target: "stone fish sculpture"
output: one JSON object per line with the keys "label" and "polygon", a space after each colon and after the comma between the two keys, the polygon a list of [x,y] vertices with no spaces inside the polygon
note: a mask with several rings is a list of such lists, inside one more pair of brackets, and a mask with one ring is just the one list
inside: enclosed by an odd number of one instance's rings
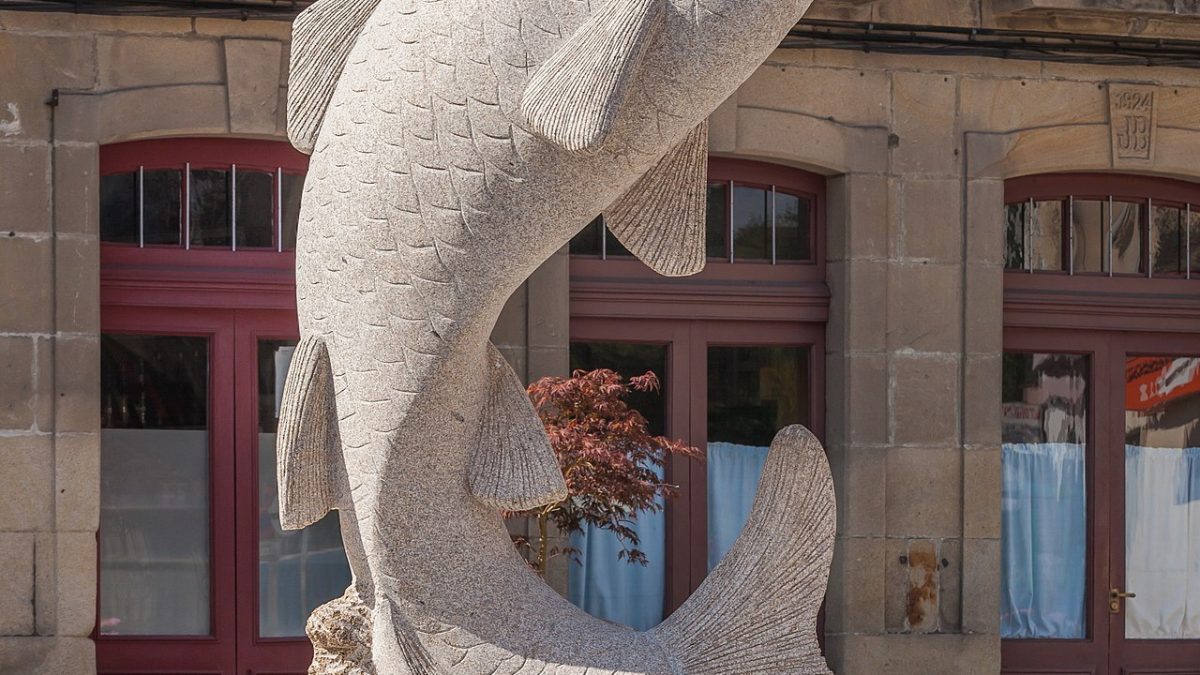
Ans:
{"label": "stone fish sculpture", "polygon": [[752,515],[739,541],[688,602],[656,629],[642,633],[584,615],[530,572],[510,542],[499,511],[521,510],[562,499],[567,489],[547,438],[517,376],[487,339],[506,300],[534,270],[602,210],[613,233],[650,267],[669,276],[695,274],[705,265],[706,117],[761,64],[805,11],[811,0],[320,0],[300,15],[294,25],[288,107],[290,139],[312,157],[303,195],[296,255],[301,339],[288,377],[278,435],[280,510],[283,527],[300,529],[338,508],[354,581],[344,597],[318,609],[309,625],[318,654],[312,672],[403,674],[631,674],[828,673],[813,632],[830,565],[835,516],[829,469],[818,441],[800,426],[782,430],[773,443]]}

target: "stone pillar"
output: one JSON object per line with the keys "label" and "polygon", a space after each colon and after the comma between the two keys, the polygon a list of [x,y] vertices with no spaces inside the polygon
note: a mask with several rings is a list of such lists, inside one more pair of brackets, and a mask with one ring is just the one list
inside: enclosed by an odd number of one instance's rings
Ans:
{"label": "stone pillar", "polygon": [[4,178],[0,196],[0,396],[0,570],[0,672],[83,673],[94,670],[94,645],[89,638],[95,624],[96,570],[99,482],[99,338],[97,145],[86,143],[54,143],[52,132],[54,110],[44,102],[53,87],[87,88],[93,85],[94,69],[82,66],[92,57],[92,40],[78,36],[40,36],[0,32],[0,79],[13,84],[0,99],[0,165]]}

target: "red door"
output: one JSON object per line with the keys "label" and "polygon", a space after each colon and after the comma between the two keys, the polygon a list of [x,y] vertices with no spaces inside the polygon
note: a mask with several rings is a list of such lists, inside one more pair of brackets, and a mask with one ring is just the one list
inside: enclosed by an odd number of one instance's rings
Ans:
{"label": "red door", "polygon": [[1002,587],[1003,670],[1007,673],[1200,674],[1200,434],[1200,343],[1190,335],[1025,329],[1005,332]]}
{"label": "red door", "polygon": [[[304,673],[313,653],[303,633],[304,620],[315,606],[339,595],[350,582],[335,515],[301,532],[285,533],[279,528],[274,475],[274,432],[283,380],[297,334],[294,311],[261,309],[246,310],[109,308],[103,318],[104,415],[100,543],[100,595],[97,637],[99,672],[152,673]],[[197,409],[192,419],[171,419],[170,409]]]}

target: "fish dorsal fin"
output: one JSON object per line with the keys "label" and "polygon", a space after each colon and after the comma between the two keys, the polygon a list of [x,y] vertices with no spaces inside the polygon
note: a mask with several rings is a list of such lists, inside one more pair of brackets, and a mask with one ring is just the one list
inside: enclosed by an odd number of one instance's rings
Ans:
{"label": "fish dorsal fin", "polygon": [[338,508],[343,495],[344,473],[341,469],[340,448],[332,374],[327,349],[322,339],[310,336],[300,341],[295,349],[286,380],[279,416],[276,444],[280,521],[285,530],[300,529],[320,520],[332,509]]}
{"label": "fish dorsal fin", "polygon": [[696,274],[704,268],[706,257],[706,206],[708,131],[706,121],[691,132],[668,153],[604,214],[606,226],[628,250],[661,275],[677,277]]}
{"label": "fish dorsal fin", "polygon": [[639,65],[650,38],[663,23],[667,0],[609,0],[606,4],[577,30],[534,74],[523,96],[521,109],[526,120],[533,130],[545,138],[571,152],[584,154],[595,151],[608,134],[627,95],[629,81]]}
{"label": "fish dorsal fin", "polygon": [[473,495],[484,503],[503,511],[521,511],[560,501],[567,496],[566,484],[544,428],[524,388],[511,367],[495,347],[488,343],[488,390],[479,425],[479,431],[470,462],[468,485]]}
{"label": "fish dorsal fin", "polygon": [[321,124],[350,52],[363,26],[381,0],[319,0],[297,16],[293,25],[288,91],[287,117],[289,139],[298,150],[307,154],[313,151]]}

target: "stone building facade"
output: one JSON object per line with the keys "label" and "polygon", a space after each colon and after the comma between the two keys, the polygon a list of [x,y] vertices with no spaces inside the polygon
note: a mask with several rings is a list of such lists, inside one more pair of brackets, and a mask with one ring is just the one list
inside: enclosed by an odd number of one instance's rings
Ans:
{"label": "stone building facade", "polygon": [[[794,167],[825,178],[828,310],[824,331],[824,436],[838,487],[839,530],[824,626],[829,663],[839,673],[988,673],[1001,671],[1001,524],[1002,362],[1006,329],[1028,316],[1059,315],[1050,325],[1075,326],[1069,308],[1016,303],[1005,269],[1006,182],[1019,176],[1098,171],[1200,182],[1200,57],[1178,65],[1108,65],[1108,58],[1001,58],[997,51],[951,54],[818,43],[780,50],[711,119],[711,154]],[[285,21],[4,11],[0,5],[0,570],[0,673],[88,673],[97,670],[97,533],[101,500],[100,361],[102,248],[99,237],[100,152],[105,145],[151,138],[220,137],[284,140],[289,25]],[[1053,32],[1121,41],[1145,37],[1184,41],[1200,55],[1200,4],[1165,0],[819,0],[808,17],[865,32],[867,25]],[[571,257],[563,250],[514,297],[496,329],[495,343],[528,379],[568,371],[573,297]],[[1119,92],[1131,87],[1151,98],[1142,154],[1119,131]],[[1168,332],[1184,335],[1200,330],[1200,290],[1170,299]],[[1111,301],[1135,315],[1137,301]]]}

